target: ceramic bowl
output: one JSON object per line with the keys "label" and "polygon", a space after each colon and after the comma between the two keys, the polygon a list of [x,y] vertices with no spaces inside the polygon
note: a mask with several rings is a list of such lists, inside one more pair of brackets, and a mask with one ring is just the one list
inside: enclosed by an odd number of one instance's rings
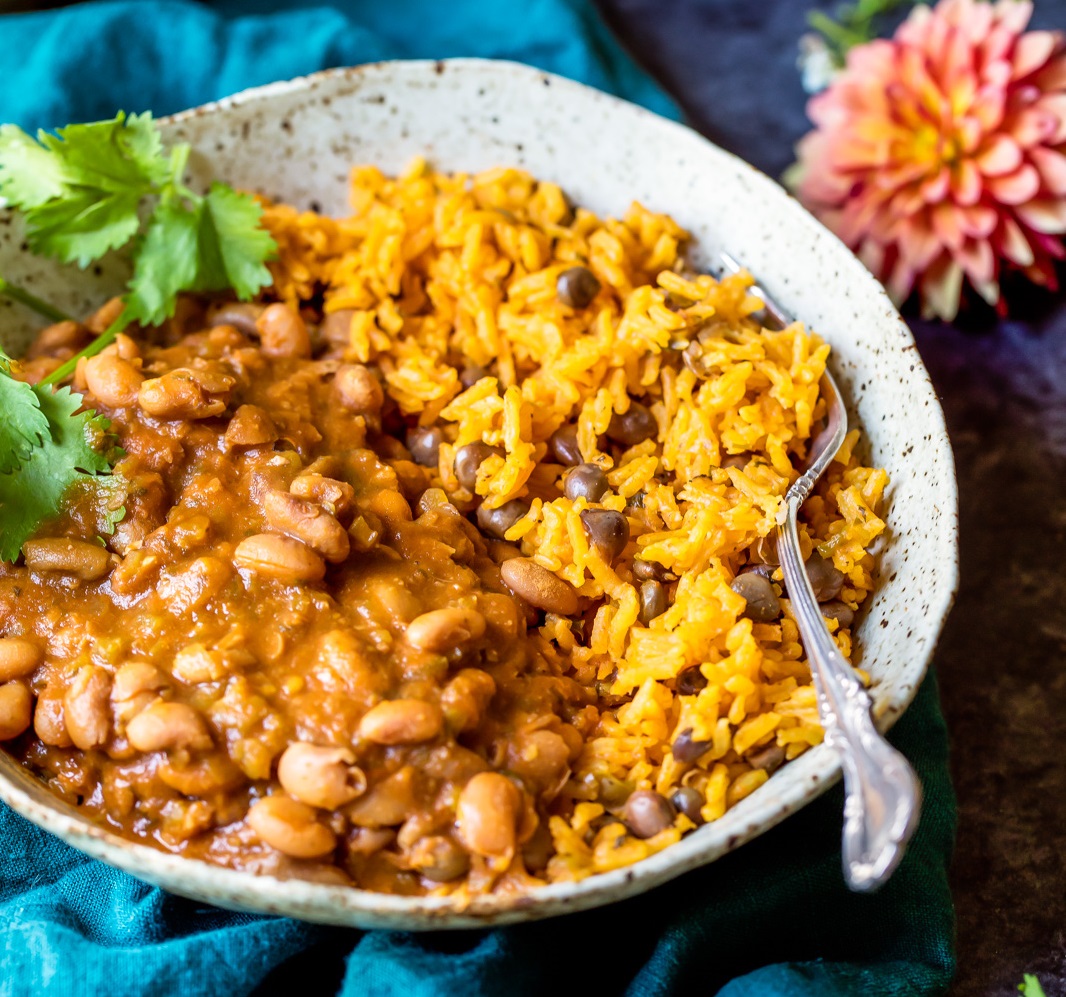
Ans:
{"label": "ceramic bowl", "polygon": [[[675,218],[696,237],[696,262],[711,265],[722,248],[747,265],[784,307],[818,331],[833,347],[832,367],[849,402],[851,417],[864,431],[871,460],[889,471],[888,537],[880,556],[880,581],[856,633],[859,661],[872,675],[876,722],[885,730],[907,707],[921,682],[955,591],[957,572],[957,497],[951,453],[940,406],[909,331],[879,285],[841,243],[768,178],[688,129],[597,91],[520,65],[461,59],[447,62],[393,62],[334,71],[256,89],[161,121],[166,139],[192,143],[192,169],[201,183],[213,177],[304,207],[344,214],[349,167],[369,162],[393,173],[421,154],[440,170],[471,171],[512,164],[561,185],[574,202],[600,213],[622,214],[633,199]],[[823,744],[802,755],[721,818],[639,864],[574,883],[547,886],[524,896],[483,896],[461,908],[447,898],[413,898],[239,873],[180,858],[121,839],[81,819],[7,756],[0,752],[0,797],[23,815],[88,854],[179,894],[222,906],[354,926],[412,929],[476,927],[542,918],[613,902],[705,865],[771,827],[819,795],[840,777],[835,754]],[[74,314],[85,314],[122,285],[123,265],[119,259],[84,273],[51,265],[23,252],[19,221],[0,211],[0,272]],[[9,350],[24,345],[34,323],[22,308],[0,301],[0,326]]]}

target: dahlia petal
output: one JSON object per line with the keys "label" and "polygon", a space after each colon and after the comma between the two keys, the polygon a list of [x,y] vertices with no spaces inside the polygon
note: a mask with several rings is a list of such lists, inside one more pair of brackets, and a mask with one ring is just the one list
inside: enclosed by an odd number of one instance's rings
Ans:
{"label": "dahlia petal", "polygon": [[1022,153],[1017,144],[1008,135],[998,134],[990,137],[984,148],[977,156],[975,162],[978,169],[986,176],[1001,176],[1014,172],[1022,163]]}
{"label": "dahlia petal", "polygon": [[901,306],[906,300],[913,288],[916,276],[915,272],[901,256],[896,262],[886,280],[882,277],[883,282],[890,298],[897,307]]}
{"label": "dahlia petal", "polygon": [[1030,106],[1011,116],[1007,126],[1014,140],[1023,148],[1029,148],[1047,142],[1057,129],[1059,122],[1055,115],[1037,106]]}
{"label": "dahlia petal", "polygon": [[990,4],[970,4],[964,18],[961,23],[972,43],[977,44],[987,36],[992,27],[994,12]]}
{"label": "dahlia petal", "polygon": [[951,322],[957,314],[963,281],[963,271],[957,263],[949,258],[927,270],[920,283],[923,317],[938,317],[945,321]]}
{"label": "dahlia petal", "polygon": [[976,239],[986,239],[995,231],[999,217],[996,211],[987,205],[977,204],[959,208],[960,228],[966,236]]}
{"label": "dahlia petal", "polygon": [[1004,62],[1009,55],[1013,44],[1014,36],[997,24],[990,24],[975,44],[978,49],[982,80],[986,79],[986,75],[989,67],[995,64]]}
{"label": "dahlia petal", "polygon": [[1051,235],[1066,233],[1066,200],[1034,199],[1026,202],[1017,204],[1014,210],[1016,214],[1028,227],[1036,232]]}
{"label": "dahlia petal", "polygon": [[940,242],[953,251],[957,249],[962,244],[964,237],[960,225],[959,216],[953,205],[946,202],[942,202],[933,208],[932,215],[932,226]]}
{"label": "dahlia petal", "polygon": [[980,124],[986,133],[991,132],[999,127],[1003,120],[1006,94],[1003,88],[985,83],[979,90],[971,109],[971,114]]}
{"label": "dahlia petal", "polygon": [[948,192],[951,182],[951,172],[947,166],[943,166],[936,175],[925,181],[920,187],[921,198],[925,203],[935,204],[942,200]]}
{"label": "dahlia petal", "polygon": [[[982,83],[1000,89],[1007,87],[1011,81],[1012,67],[1004,54],[987,58],[981,72]],[[1004,52],[1008,52],[1013,42],[1013,36],[1007,36],[1004,40]]]}
{"label": "dahlia petal", "polygon": [[1033,82],[1044,92],[1066,89],[1066,57],[1060,55],[1054,59],[1034,77]]}
{"label": "dahlia petal", "polygon": [[[1046,139],[1048,145],[1059,145],[1066,141],[1066,93],[1048,93],[1041,97],[1034,106],[1040,110],[1056,118],[1056,126],[1054,132]],[[1062,88],[1066,89],[1066,77],[1064,79]],[[1066,60],[1062,61],[1066,66]]]}
{"label": "dahlia petal", "polygon": [[995,6],[995,12],[997,21],[1014,34],[1021,34],[1028,24],[1033,12],[1033,4],[1028,0],[1000,0]]}
{"label": "dahlia petal", "polygon": [[1036,170],[1031,164],[1025,163],[1015,172],[1006,176],[987,178],[986,185],[994,198],[1004,204],[1019,205],[1034,198],[1040,189],[1040,177]]}
{"label": "dahlia petal", "polygon": [[1013,54],[1013,78],[1017,80],[1023,79],[1042,67],[1056,51],[1057,40],[1054,34],[1048,31],[1031,31],[1018,38]]}
{"label": "dahlia petal", "polygon": [[1040,174],[1045,189],[1054,195],[1066,196],[1066,155],[1046,147],[1038,147],[1029,151],[1030,158]]}
{"label": "dahlia petal", "polygon": [[[940,81],[951,94],[953,108],[957,114],[970,104],[966,93],[968,85],[970,99],[977,84],[974,77],[975,63],[975,55],[972,43],[963,31],[955,30],[949,37],[941,58]],[[957,99],[966,101],[959,106]]]}
{"label": "dahlia petal", "polygon": [[980,172],[971,159],[961,159],[952,174],[952,188],[956,202],[961,205],[967,206],[976,204],[981,196],[983,186]]}
{"label": "dahlia petal", "polygon": [[955,258],[973,284],[993,280],[995,273],[995,258],[990,245],[984,240],[966,240],[963,244],[955,253]]}
{"label": "dahlia petal", "polygon": [[977,292],[989,305],[994,306],[998,304],[1000,295],[1000,288],[998,282],[993,278],[986,281],[974,281],[971,277],[971,283]]}
{"label": "dahlia petal", "polygon": [[901,255],[905,256],[912,268],[917,272],[923,272],[942,250],[942,246],[928,219],[923,217],[901,230],[896,239]]}
{"label": "dahlia petal", "polygon": [[956,130],[956,138],[962,153],[968,156],[977,148],[981,141],[983,134],[983,130],[979,122],[974,118],[968,115],[957,119]]}
{"label": "dahlia petal", "polygon": [[996,244],[999,254],[1022,268],[1028,266],[1034,261],[1033,248],[1018,224],[1012,218],[1004,218]]}

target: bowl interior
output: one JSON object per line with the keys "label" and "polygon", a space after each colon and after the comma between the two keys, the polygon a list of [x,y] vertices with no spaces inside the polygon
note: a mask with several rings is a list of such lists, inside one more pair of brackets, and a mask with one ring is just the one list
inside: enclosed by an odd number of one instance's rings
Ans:
{"label": "bowl interior", "polygon": [[[855,258],[774,182],[689,130],[589,88],[518,65],[476,60],[376,64],[264,87],[162,121],[167,140],[192,143],[191,169],[201,185],[216,177],[301,207],[344,214],[349,167],[368,162],[394,174],[420,154],[442,171],[473,171],[510,164],[560,184],[574,202],[602,214],[622,215],[633,200],[672,216],[695,236],[694,262],[710,267],[722,248],[747,265],[783,306],[821,334],[833,346],[832,364],[872,462],[889,470],[888,535],[880,555],[880,582],[857,628],[858,662],[872,674],[876,721],[884,729],[906,708],[917,690],[955,591],[957,571],[957,518],[954,470],[941,409],[910,334],[883,291]],[[780,821],[836,780],[840,767],[824,744],[794,761],[720,819],[637,866],[571,884],[554,885],[522,898],[482,897],[460,911],[447,899],[389,897],[358,890],[254,877],[184,860],[115,838],[63,807],[8,757],[0,752],[0,798],[81,849],[169,889],[217,904],[369,927],[456,927],[530,919],[601,904],[643,890],[713,859]],[[122,286],[127,267],[120,257],[86,273],[55,266],[23,252],[20,220],[0,210],[0,272],[71,313],[84,314]],[[38,323],[19,306],[0,298],[0,341],[11,352],[23,348]]]}

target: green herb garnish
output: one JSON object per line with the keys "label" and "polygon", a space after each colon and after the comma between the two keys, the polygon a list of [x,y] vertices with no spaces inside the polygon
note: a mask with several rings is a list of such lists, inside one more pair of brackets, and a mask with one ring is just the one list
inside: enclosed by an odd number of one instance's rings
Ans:
{"label": "green herb garnish", "polygon": [[[265,264],[277,247],[261,223],[261,208],[254,198],[217,181],[201,196],[183,182],[191,147],[181,143],[166,151],[151,114],[119,115],[112,120],[71,126],[32,137],[14,125],[0,126],[0,197],[24,213],[30,250],[82,268],[129,243],[133,270],[120,316],[86,348],[56,369],[39,385],[27,385],[12,377],[9,357],[0,353],[0,560],[12,560],[40,522],[56,514],[72,485],[108,472],[116,454],[107,452],[107,421],[83,408],[83,398],[65,387],[54,392],[47,388],[72,374],[79,359],[100,353],[129,324],[156,325],[173,315],[179,292],[233,290],[239,299],[248,300],[273,279]],[[65,317],[60,311],[0,278],[0,292],[57,322]]]}

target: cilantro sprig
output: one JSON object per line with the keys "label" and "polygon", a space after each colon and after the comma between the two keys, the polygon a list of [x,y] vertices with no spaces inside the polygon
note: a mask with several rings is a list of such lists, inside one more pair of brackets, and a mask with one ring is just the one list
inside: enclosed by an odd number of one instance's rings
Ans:
{"label": "cilantro sprig", "polygon": [[0,561],[15,561],[23,544],[32,534],[39,523],[58,514],[69,491],[79,484],[94,485],[98,476],[111,475],[112,462],[121,455],[111,436],[107,419],[90,410],[83,410],[83,397],[66,387],[57,389],[23,382],[12,377],[10,358],[0,350],[0,409],[4,417],[0,424]]}
{"label": "cilantro sprig", "polygon": [[273,239],[261,225],[261,207],[254,198],[217,181],[201,196],[183,183],[191,147],[183,143],[166,150],[150,113],[127,115],[120,111],[113,120],[67,126],[52,134],[42,130],[33,138],[15,125],[0,125],[0,196],[25,214],[28,245],[33,252],[84,268],[104,255],[132,243],[133,272],[118,320],[91,344],[46,379],[53,384],[71,374],[78,358],[99,352],[130,324],[157,325],[173,314],[178,294],[184,291],[206,292],[232,289],[240,300],[248,300],[272,280],[265,263],[277,251]]}
{"label": "cilantro sprig", "polygon": [[[233,290],[239,299],[248,300],[273,279],[265,263],[276,251],[276,245],[261,223],[261,207],[254,198],[217,181],[202,195],[184,183],[191,147],[180,143],[167,150],[150,113],[127,115],[120,111],[113,120],[74,125],[32,137],[14,125],[0,125],[0,200],[23,212],[30,251],[84,268],[110,252],[128,247],[133,269],[120,316],[93,342],[34,386],[13,377],[10,358],[0,349],[0,560],[12,561],[41,522],[56,515],[73,488],[80,485],[115,491],[111,470],[120,453],[108,431],[108,420],[85,408],[83,397],[66,387],[50,388],[72,374],[79,359],[100,352],[131,324],[156,325],[173,315],[179,293]],[[53,322],[66,318],[63,312],[0,278],[0,293],[37,311]],[[112,510],[111,525],[122,510]]]}

